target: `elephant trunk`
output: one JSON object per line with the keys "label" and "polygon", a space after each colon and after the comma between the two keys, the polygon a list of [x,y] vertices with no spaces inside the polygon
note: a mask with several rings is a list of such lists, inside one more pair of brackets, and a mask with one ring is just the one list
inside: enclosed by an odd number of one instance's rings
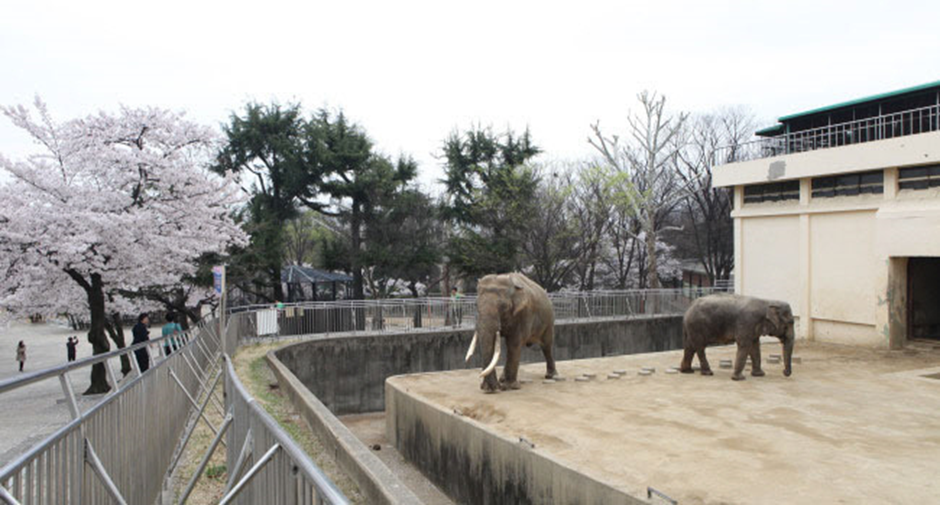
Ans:
{"label": "elephant trunk", "polygon": [[788,326],[786,334],[783,341],[784,374],[788,378],[792,372],[791,363],[792,365],[792,355],[794,347],[795,335],[793,324],[791,322]]}

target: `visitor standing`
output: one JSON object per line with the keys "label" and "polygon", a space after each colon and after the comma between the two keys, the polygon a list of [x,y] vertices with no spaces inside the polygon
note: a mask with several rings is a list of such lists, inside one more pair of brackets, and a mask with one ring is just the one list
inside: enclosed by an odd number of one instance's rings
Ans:
{"label": "visitor standing", "polygon": [[19,371],[23,372],[26,359],[26,347],[25,342],[21,340],[17,346],[16,359],[19,363]]}
{"label": "visitor standing", "polygon": [[179,348],[179,343],[175,335],[181,334],[183,330],[180,324],[176,322],[176,315],[172,312],[166,314],[166,323],[162,328],[162,336],[166,337],[167,336],[174,335],[170,338],[164,340],[164,349],[167,356],[171,354],[173,350]]}
{"label": "visitor standing", "polygon": [[67,343],[67,358],[68,362],[75,361],[76,357],[76,347],[78,343],[77,337],[69,336]]}
{"label": "visitor standing", "polygon": [[[138,318],[138,321],[132,329],[133,339],[133,344],[149,342],[149,315],[146,313],[141,313]],[[150,358],[147,345],[134,351],[141,373],[145,372],[149,369],[150,363]]]}
{"label": "visitor standing", "polygon": [[458,291],[457,287],[453,287],[451,291],[452,309],[452,322],[455,327],[462,325],[462,310],[461,301],[462,295]]}

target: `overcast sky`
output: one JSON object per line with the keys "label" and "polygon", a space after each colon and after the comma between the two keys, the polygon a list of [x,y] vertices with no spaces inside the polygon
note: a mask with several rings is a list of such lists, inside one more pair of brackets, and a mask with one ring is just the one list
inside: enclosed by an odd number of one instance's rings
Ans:
{"label": "overcast sky", "polygon": [[[702,112],[729,105],[748,105],[764,125],[781,115],[862,96],[940,79],[940,2],[710,1],[591,2],[447,1],[424,2],[382,1],[285,2],[272,0],[210,4],[199,0],[146,2],[40,1],[6,1],[0,11],[0,103],[28,103],[39,93],[59,120],[119,105],[157,105],[185,111],[195,120],[217,126],[247,101],[299,101],[310,110],[323,106],[341,109],[364,126],[383,152],[412,154],[421,164],[421,178],[427,185],[443,176],[436,155],[443,139],[451,130],[479,123],[500,129],[530,127],[535,140],[550,159],[572,159],[592,154],[586,140],[591,122],[599,119],[609,130],[623,130],[626,111],[634,105],[636,93],[646,88],[666,94],[670,109]],[[33,148],[28,138],[0,117],[0,153],[17,157]]]}

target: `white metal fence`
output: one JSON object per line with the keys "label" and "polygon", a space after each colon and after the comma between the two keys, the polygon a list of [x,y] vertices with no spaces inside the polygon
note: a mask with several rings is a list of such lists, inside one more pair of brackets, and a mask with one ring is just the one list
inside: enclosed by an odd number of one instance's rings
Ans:
{"label": "white metal fence", "polygon": [[[474,327],[477,318],[476,297],[464,296],[457,300],[448,298],[426,298],[317,302],[244,307],[233,309],[229,326],[233,347],[240,340],[252,339],[256,337],[367,332],[394,332]],[[703,295],[727,290],[727,286],[716,288],[701,288],[575,292],[563,292],[550,294],[557,320],[585,318],[673,314],[682,314],[692,300]]]}

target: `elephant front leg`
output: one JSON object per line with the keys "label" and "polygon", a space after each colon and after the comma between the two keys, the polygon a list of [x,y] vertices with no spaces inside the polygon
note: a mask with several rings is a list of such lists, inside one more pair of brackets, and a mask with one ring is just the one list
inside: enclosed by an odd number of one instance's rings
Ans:
{"label": "elephant front leg", "polygon": [[480,387],[485,393],[495,393],[499,391],[500,385],[497,379],[497,375],[496,371],[491,372],[491,373],[484,377]]}
{"label": "elephant front leg", "polygon": [[500,386],[503,389],[520,389],[521,386],[518,380],[518,372],[521,356],[521,345],[508,345],[507,354],[507,360],[504,368]]}
{"label": "elephant front leg", "polygon": [[760,347],[758,341],[751,347],[750,355],[752,367],[751,375],[755,377],[761,377],[765,375],[765,372],[762,370],[761,365]]}
{"label": "elephant front leg", "polygon": [[743,373],[749,351],[750,350],[743,348],[740,344],[737,348],[737,352],[734,365],[734,371],[732,377],[732,379],[737,381],[746,379]]}

